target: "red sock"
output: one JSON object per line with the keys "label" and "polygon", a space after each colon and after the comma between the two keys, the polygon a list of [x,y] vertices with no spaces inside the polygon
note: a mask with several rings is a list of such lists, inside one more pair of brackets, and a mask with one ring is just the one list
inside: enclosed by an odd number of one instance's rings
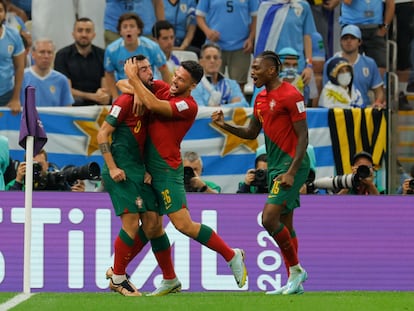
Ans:
{"label": "red sock", "polygon": [[133,251],[133,246],[129,246],[118,236],[115,241],[114,244],[115,255],[114,256],[114,264],[113,268],[114,274],[119,275],[121,275],[126,274],[126,268],[128,264],[131,260],[131,256]]}
{"label": "red sock", "polygon": [[136,256],[143,248],[148,242],[148,240],[145,235],[141,227],[140,227],[134,239],[134,243],[132,247],[132,252],[130,260],[131,262]]}
{"label": "red sock", "polygon": [[171,247],[168,248],[168,249],[156,252],[154,254],[159,265],[162,271],[164,279],[169,280],[176,278],[176,276],[173,264],[171,258]]}
{"label": "red sock", "polygon": [[291,237],[288,229],[283,225],[282,224],[282,229],[277,233],[273,235],[274,240],[276,241],[283,255],[285,262],[287,264],[287,268],[298,264],[298,259],[294,244],[291,240]]}
{"label": "red sock", "polygon": [[[195,239],[198,241],[209,248],[217,252],[222,255],[224,259],[228,262],[229,261],[234,257],[235,253],[233,249],[229,247],[221,237],[209,227],[204,225],[201,225],[200,232],[197,238]],[[209,236],[210,237],[206,240],[202,237],[207,237],[205,236]]]}

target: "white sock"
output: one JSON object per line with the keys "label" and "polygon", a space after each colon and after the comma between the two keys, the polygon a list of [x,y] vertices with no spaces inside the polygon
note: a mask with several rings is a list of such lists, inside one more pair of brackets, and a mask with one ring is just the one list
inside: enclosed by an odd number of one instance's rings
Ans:
{"label": "white sock", "polygon": [[127,279],[125,274],[121,275],[117,275],[113,274],[112,278],[112,282],[115,284],[120,284]]}

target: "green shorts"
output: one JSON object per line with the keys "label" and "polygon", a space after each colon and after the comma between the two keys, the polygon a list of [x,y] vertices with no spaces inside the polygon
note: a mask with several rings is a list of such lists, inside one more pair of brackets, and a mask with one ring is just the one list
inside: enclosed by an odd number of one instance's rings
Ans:
{"label": "green shorts", "polygon": [[284,205],[284,209],[282,210],[282,214],[288,214],[294,209],[300,206],[299,192],[301,188],[305,182],[308,176],[309,172],[309,167],[304,167],[299,169],[295,177],[293,186],[291,188],[287,189],[280,186],[280,181],[274,179],[282,173],[278,172],[270,172],[269,175],[270,186],[269,189],[269,194],[266,203],[269,204]]}
{"label": "green shorts", "polygon": [[129,177],[126,181],[115,183],[108,173],[102,173],[102,177],[104,182],[104,186],[111,198],[116,216],[119,216],[125,213],[142,213],[148,210],[157,211],[158,209],[154,192],[151,186],[143,183],[143,176],[133,178]]}
{"label": "green shorts", "polygon": [[162,178],[157,178],[157,176],[152,175],[152,186],[155,192],[157,198],[158,208],[158,213],[161,215],[169,214],[181,210],[179,209],[187,208],[186,192],[184,187],[183,172],[182,168],[175,171],[176,170],[171,170],[163,175]]}

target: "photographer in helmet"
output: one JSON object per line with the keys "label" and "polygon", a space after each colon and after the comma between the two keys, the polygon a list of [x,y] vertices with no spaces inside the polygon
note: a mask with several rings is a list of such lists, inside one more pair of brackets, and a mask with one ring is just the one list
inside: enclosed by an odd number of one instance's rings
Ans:
{"label": "photographer in helmet", "polygon": [[337,194],[350,194],[367,195],[380,194],[380,192],[375,184],[374,179],[373,159],[370,153],[363,151],[354,155],[351,162],[352,166],[352,173],[357,175],[357,171],[363,171],[367,168],[370,170],[367,173],[368,176],[364,178],[363,177],[359,178],[358,182],[351,188],[345,188],[340,190]]}
{"label": "photographer in helmet", "polygon": [[[83,180],[78,180],[72,185],[66,184],[58,189],[56,189],[54,184],[52,188],[44,177],[45,175],[57,173],[59,170],[47,161],[48,157],[46,152],[43,148],[38,154],[34,156],[33,160],[34,170],[33,168],[34,179],[33,177],[34,185],[33,190],[63,190],[67,191],[80,192],[85,192],[85,184]],[[24,185],[26,170],[26,162],[20,162],[17,168],[16,173],[16,178],[8,183],[5,190],[19,191],[24,189]]]}
{"label": "photographer in helmet", "polygon": [[184,174],[184,183],[186,192],[192,192],[217,193],[221,193],[221,187],[218,185],[210,181],[206,181],[201,178],[201,176],[203,169],[203,165],[202,160],[198,153],[191,151],[189,151],[184,154],[183,158]]}

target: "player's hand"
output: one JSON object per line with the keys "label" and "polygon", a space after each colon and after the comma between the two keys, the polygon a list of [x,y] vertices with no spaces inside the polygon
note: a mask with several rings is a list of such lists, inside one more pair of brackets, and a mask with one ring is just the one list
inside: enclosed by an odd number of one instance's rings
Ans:
{"label": "player's hand", "polygon": [[110,175],[113,180],[118,183],[126,180],[126,176],[125,171],[119,168],[113,168],[115,169],[110,169]]}
{"label": "player's hand", "polygon": [[286,173],[284,174],[282,174],[277,177],[277,181],[278,179],[280,182],[281,187],[287,188],[291,188],[293,186],[294,180],[294,176],[290,174]]}
{"label": "player's hand", "polygon": [[141,116],[145,113],[146,109],[145,105],[143,103],[140,99],[139,95],[135,92],[134,93],[134,97],[133,106],[132,110],[135,115]]}
{"label": "player's hand", "polygon": [[213,122],[214,123],[219,126],[222,127],[224,126],[224,114],[222,110],[217,110],[212,113],[211,118]]}
{"label": "player's hand", "polygon": [[147,172],[145,172],[144,175],[144,183],[147,184],[151,184],[152,182],[152,176]]}
{"label": "player's hand", "polygon": [[138,67],[134,57],[130,59],[126,60],[124,66],[124,71],[127,77],[130,79],[135,80],[133,79],[138,79]]}

